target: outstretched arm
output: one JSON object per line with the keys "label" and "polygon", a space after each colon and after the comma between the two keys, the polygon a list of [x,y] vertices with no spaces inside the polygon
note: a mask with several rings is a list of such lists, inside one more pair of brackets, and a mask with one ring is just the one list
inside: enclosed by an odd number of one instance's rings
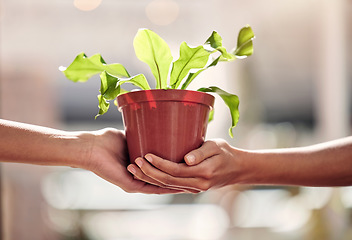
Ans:
{"label": "outstretched arm", "polygon": [[177,190],[167,189],[136,180],[127,170],[128,158],[125,136],[123,132],[112,128],[95,131],[68,132],[44,127],[4,120],[0,120],[0,162],[6,162],[21,163],[56,166],[67,166],[80,168],[90,170],[99,176],[129,192],[156,193],[156,194],[181,192]]}
{"label": "outstretched arm", "polygon": [[185,156],[185,163],[178,164],[160,158],[149,153],[144,159],[140,158],[135,162],[139,165],[130,165],[128,169],[134,168],[136,178],[156,184],[160,183],[164,185],[196,189],[203,191],[212,188],[218,188],[226,185],[235,184],[270,185],[289,185],[312,186],[345,186],[352,185],[352,137],[347,137],[342,139],[305,147],[283,149],[263,150],[249,151],[232,147],[226,142],[222,140],[207,141],[200,148],[193,151]]}

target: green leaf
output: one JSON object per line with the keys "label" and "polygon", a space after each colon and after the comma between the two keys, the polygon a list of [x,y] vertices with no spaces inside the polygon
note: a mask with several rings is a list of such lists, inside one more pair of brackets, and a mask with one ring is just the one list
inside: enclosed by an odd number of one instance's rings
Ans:
{"label": "green leaf", "polygon": [[103,97],[107,100],[112,100],[117,97],[120,93],[120,85],[117,83],[121,80],[120,79],[109,74],[105,71],[103,71],[100,75],[101,83],[100,92]]}
{"label": "green leaf", "polygon": [[136,86],[141,88],[143,90],[149,90],[151,89],[147,81],[147,80],[143,74],[139,74],[129,78],[125,79],[121,79],[119,83],[119,85],[121,85],[125,83],[130,83]]}
{"label": "green leaf", "polygon": [[163,89],[167,88],[167,79],[171,62],[172,62],[172,57],[170,49],[166,42],[162,38],[152,31],[147,29],[140,29],[135,37],[133,42],[136,55],[138,59],[148,64],[156,80],[156,89]]}
{"label": "green leaf", "polygon": [[64,74],[67,78],[74,82],[84,82],[93,76],[102,72],[102,71],[106,71],[113,75],[120,77],[130,77],[129,73],[126,70],[123,65],[117,63],[113,64],[107,65],[104,60],[100,54],[96,54],[88,58],[84,53],[79,53],[76,57],[72,63],[66,68],[62,67],[59,68]]}
{"label": "green leaf", "polygon": [[[217,51],[221,53],[221,56],[220,61],[231,61],[235,59],[236,59],[234,55],[230,53],[228,53],[225,47],[223,47],[222,43],[222,39],[220,35],[215,31],[213,31],[210,37],[206,40],[205,45],[210,47],[210,51]],[[205,47],[206,49],[208,48],[206,47]]]}
{"label": "green leaf", "polygon": [[255,37],[255,36],[250,26],[248,25],[241,29],[238,35],[237,44],[237,48],[232,51],[234,55],[238,58],[245,58],[253,54],[253,40]]}
{"label": "green leaf", "polygon": [[208,123],[209,122],[211,122],[214,118],[214,108],[212,108],[209,113]]}
{"label": "green leaf", "polygon": [[99,105],[99,112],[97,116],[102,115],[107,112],[109,108],[109,104],[108,100],[112,100],[114,99],[119,95],[123,93],[128,92],[127,91],[121,88],[121,85],[125,83],[131,83],[139,87],[144,90],[149,90],[150,88],[148,83],[144,75],[142,74],[141,74],[128,78],[121,79],[110,74],[105,71],[104,71],[100,74],[101,84],[100,91],[101,95],[98,95]]}
{"label": "green leaf", "polygon": [[106,101],[108,100],[106,99],[101,95],[96,96],[98,97],[99,105],[98,104],[99,109],[99,113],[94,117],[96,118],[101,115],[102,115],[108,111],[110,103]]}
{"label": "green leaf", "polygon": [[213,31],[210,37],[206,40],[205,44],[209,44],[213,49],[217,49],[218,47],[222,47],[222,39],[220,35],[215,31]]}
{"label": "green leaf", "polygon": [[196,77],[202,72],[210,67],[215,66],[216,66],[220,58],[219,56],[218,58],[213,61],[212,63],[205,67],[195,72],[193,72],[189,73],[189,74],[186,80],[182,86],[181,89],[186,89],[188,86],[194,79]]}
{"label": "green leaf", "polygon": [[130,77],[130,75],[122,64],[116,63],[111,64],[105,65],[104,71],[105,71],[112,75],[119,77]]}
{"label": "green leaf", "polygon": [[183,42],[180,47],[180,55],[179,59],[174,62],[173,65],[170,76],[170,84],[172,88],[176,89],[187,75],[191,69],[203,68],[207,63],[209,59],[210,53],[205,50],[203,46],[199,46],[194,48],[188,47],[187,43]]}
{"label": "green leaf", "polygon": [[143,74],[139,74],[135,76],[128,78],[118,78],[104,71],[100,74],[101,82],[101,86],[100,91],[103,96],[108,100],[111,100],[115,98],[120,94],[121,94],[121,90],[120,86],[125,83],[130,83],[136,86],[141,88],[143,90],[149,90],[151,89],[144,75]]}
{"label": "green leaf", "polygon": [[238,96],[229,93],[217,87],[212,86],[208,88],[202,88],[198,89],[198,91],[205,92],[212,92],[217,94],[222,98],[225,103],[229,108],[232,120],[231,126],[229,129],[229,134],[233,139],[233,133],[232,131],[235,126],[236,126],[239,119],[239,109],[238,111],[239,104],[239,100]]}

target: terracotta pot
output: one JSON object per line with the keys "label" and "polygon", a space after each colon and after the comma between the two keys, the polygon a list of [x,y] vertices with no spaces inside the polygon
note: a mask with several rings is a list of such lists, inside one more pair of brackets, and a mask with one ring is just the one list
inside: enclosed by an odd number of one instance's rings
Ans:
{"label": "terracotta pot", "polygon": [[214,102],[214,97],[209,94],[196,91],[168,89],[170,90],[144,90],[126,93],[118,96],[117,99],[118,108],[122,113],[130,160],[132,163],[138,157],[144,157],[147,153],[151,153],[174,162],[182,162],[185,154],[201,146],[204,141],[208,122],[209,111],[212,109]]}

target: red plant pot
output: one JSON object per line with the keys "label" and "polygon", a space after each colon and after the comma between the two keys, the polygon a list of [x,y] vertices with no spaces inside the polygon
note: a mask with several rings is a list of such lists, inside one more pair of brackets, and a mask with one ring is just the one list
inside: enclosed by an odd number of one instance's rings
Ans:
{"label": "red plant pot", "polygon": [[208,122],[209,111],[213,108],[214,98],[211,94],[196,91],[171,89],[163,90],[144,90],[126,93],[118,96],[117,101],[118,109],[122,113],[130,160],[133,163],[137,157],[143,157],[148,153],[152,153],[165,159],[175,162],[182,162],[185,154],[201,146],[204,141]]}

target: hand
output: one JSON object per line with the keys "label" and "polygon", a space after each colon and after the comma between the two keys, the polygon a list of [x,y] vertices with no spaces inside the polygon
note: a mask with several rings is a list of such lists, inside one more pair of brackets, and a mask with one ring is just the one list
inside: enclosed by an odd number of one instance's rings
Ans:
{"label": "hand", "polygon": [[124,133],[115,129],[109,128],[93,132],[93,136],[90,134],[82,134],[82,138],[88,138],[92,142],[90,150],[87,157],[83,162],[84,168],[93,172],[97,175],[114,184],[120,187],[127,192],[135,192],[159,194],[174,193],[178,193],[183,191],[163,188],[143,182],[134,178],[127,170],[128,161],[129,163],[126,143]]}
{"label": "hand", "polygon": [[131,163],[128,167],[128,170],[133,173],[135,177],[148,183],[164,187],[172,187],[187,190],[194,192],[205,191],[212,188],[218,188],[239,182],[240,176],[240,171],[242,164],[241,158],[245,152],[241,150],[232,147],[226,142],[222,140],[212,140],[206,142],[199,148],[189,153],[185,156],[185,163],[175,163],[161,158],[152,154],[146,154],[145,159],[141,158],[136,159],[136,165]]}

